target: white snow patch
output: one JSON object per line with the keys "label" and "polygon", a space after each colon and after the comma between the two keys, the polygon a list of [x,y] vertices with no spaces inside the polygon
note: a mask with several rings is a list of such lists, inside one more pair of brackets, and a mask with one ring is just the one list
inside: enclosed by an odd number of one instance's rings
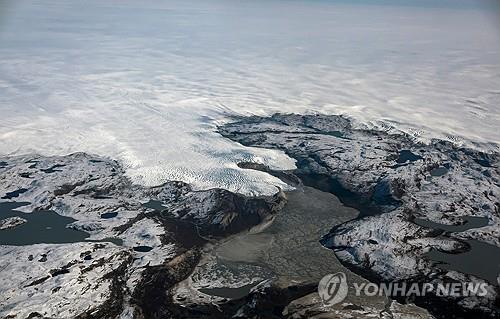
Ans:
{"label": "white snow patch", "polygon": [[[17,247],[11,246],[0,246],[0,317],[6,317],[12,315],[17,318],[27,318],[31,312],[38,312],[45,317],[58,318],[71,318],[85,311],[90,310],[100,305],[110,297],[110,290],[111,278],[105,279],[104,276],[120,266],[127,256],[122,248],[107,244],[101,244],[97,245],[89,243],[74,243],[76,244],[52,245],[43,244]],[[69,264],[68,273],[51,276],[51,271],[63,268]],[[84,260],[82,253],[92,255],[92,260]],[[100,264],[99,259],[106,260]],[[42,282],[36,284],[37,279]]]}

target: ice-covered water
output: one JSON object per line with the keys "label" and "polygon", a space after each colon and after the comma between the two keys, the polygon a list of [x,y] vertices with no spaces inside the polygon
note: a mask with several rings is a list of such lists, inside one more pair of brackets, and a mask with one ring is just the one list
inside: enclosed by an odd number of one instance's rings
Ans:
{"label": "ice-covered water", "polygon": [[235,163],[242,160],[262,161],[276,168],[292,168],[293,161],[280,152],[246,148],[224,139],[215,132],[216,125],[228,120],[228,115],[249,114],[267,115],[276,112],[318,112],[350,115],[361,123],[383,127],[394,126],[423,138],[440,137],[479,147],[498,148],[500,139],[500,12],[483,1],[417,1],[237,0],[107,1],[0,1],[0,154],[34,153],[57,154],[85,151],[120,159],[127,165],[129,175],[139,182],[152,185],[173,179],[193,183],[197,188],[221,187],[246,193],[271,193],[280,182],[267,174],[239,169]]}

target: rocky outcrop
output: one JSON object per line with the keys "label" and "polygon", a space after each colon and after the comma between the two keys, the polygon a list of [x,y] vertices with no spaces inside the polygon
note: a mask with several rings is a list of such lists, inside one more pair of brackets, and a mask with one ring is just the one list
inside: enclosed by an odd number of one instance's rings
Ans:
{"label": "rocky outcrop", "polygon": [[21,225],[27,222],[26,220],[20,217],[11,217],[7,218],[0,220],[0,230],[2,230],[11,229]]}
{"label": "rocky outcrop", "polygon": [[[356,219],[335,227],[323,238],[322,243],[333,250],[338,258],[352,270],[374,281],[409,281],[428,282],[449,280],[487,283],[489,291],[487,298],[428,298],[416,301],[432,310],[438,316],[447,316],[449,311],[459,314],[473,313],[488,317],[498,315],[498,284],[493,280],[471,273],[464,273],[440,266],[427,257],[429,252],[438,251],[459,254],[470,249],[467,240],[478,240],[494,247],[500,247],[500,156],[460,147],[447,142],[435,140],[430,144],[423,144],[403,134],[393,134],[365,129],[354,129],[349,119],[339,116],[278,114],[267,118],[258,117],[242,118],[220,128],[221,134],[244,145],[279,149],[296,159],[298,168],[295,172],[306,185],[336,194],[345,204],[357,208],[361,215]],[[459,232],[450,232],[418,225],[414,220],[421,219],[438,224],[452,225],[463,224],[465,219],[471,216],[487,219],[487,226],[469,229]],[[478,259],[479,266],[484,262]]]}

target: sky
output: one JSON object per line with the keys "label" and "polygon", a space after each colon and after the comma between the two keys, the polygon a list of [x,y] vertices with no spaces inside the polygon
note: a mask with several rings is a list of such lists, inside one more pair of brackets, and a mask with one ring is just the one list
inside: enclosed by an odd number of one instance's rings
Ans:
{"label": "sky", "polygon": [[230,120],[232,115],[270,115],[277,112],[343,114],[350,116],[359,126],[404,131],[423,141],[438,138],[485,150],[497,150],[500,142],[500,15],[494,1],[444,0],[429,1],[323,0],[268,0],[76,1],[0,1],[0,154],[8,155],[32,153],[59,155],[84,151],[121,160],[133,181],[147,185],[157,185],[169,180],[183,180],[200,189],[219,187],[248,194],[269,194],[282,185],[277,179],[264,173],[238,169],[237,161],[257,161],[279,169],[293,169],[294,161],[279,151],[247,148],[223,138],[216,132],[217,126]]}

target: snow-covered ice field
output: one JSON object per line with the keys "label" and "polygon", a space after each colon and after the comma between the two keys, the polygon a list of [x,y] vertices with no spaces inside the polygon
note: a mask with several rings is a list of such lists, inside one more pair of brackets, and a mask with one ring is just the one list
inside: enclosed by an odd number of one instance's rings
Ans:
{"label": "snow-covered ice field", "polygon": [[244,160],[260,161],[276,168],[293,168],[294,162],[281,152],[243,147],[217,135],[215,126],[229,120],[230,115],[265,115],[280,112],[348,114],[364,125],[403,130],[425,140],[436,137],[479,148],[499,150],[500,137],[500,11],[487,0],[396,1],[254,0],[91,1],[0,1],[0,154],[40,153],[46,155],[83,151],[120,159],[128,168],[128,173],[137,183],[156,185],[169,180],[184,180],[199,188],[220,187],[244,193],[272,193],[281,182],[265,173],[239,169],[235,163]]}

